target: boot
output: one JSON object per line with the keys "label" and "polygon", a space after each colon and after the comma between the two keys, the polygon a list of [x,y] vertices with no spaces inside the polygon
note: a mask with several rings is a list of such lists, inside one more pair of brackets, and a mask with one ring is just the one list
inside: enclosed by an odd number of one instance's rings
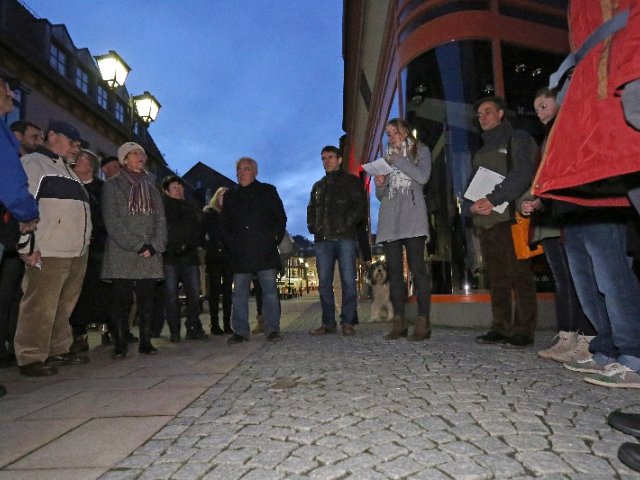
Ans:
{"label": "boot", "polygon": [[88,337],[87,333],[82,335],[73,335],[73,341],[69,349],[69,352],[76,354],[83,352],[87,352],[89,350]]}
{"label": "boot", "polygon": [[117,320],[113,333],[113,338],[114,348],[111,357],[114,359],[121,358],[125,358],[127,354],[128,348],[128,343],[125,337],[125,329],[129,325],[124,326],[127,321],[126,318],[121,321]]}
{"label": "boot", "polygon": [[414,330],[413,334],[408,337],[407,340],[412,341],[422,341],[430,338],[431,334],[431,328],[429,319],[425,316],[418,316],[416,321]]}
{"label": "boot", "polygon": [[150,323],[148,315],[143,315],[139,320],[139,345],[138,349],[139,353],[146,354],[157,354],[158,350],[151,344],[150,337]]}
{"label": "boot", "polygon": [[234,333],[230,325],[230,318],[225,318],[227,319],[223,319],[223,328],[224,334],[232,334]]}
{"label": "boot", "polygon": [[214,318],[211,319],[210,330],[212,335],[216,336],[223,335],[224,333],[223,329],[220,328],[218,319],[212,319]]}
{"label": "boot", "polygon": [[256,327],[250,332],[253,334],[257,334],[264,333],[264,323],[263,316],[261,315],[257,315],[256,317],[257,323]]}
{"label": "boot", "polygon": [[406,337],[408,333],[408,329],[404,317],[400,315],[395,315],[392,320],[392,330],[383,337],[389,340],[393,340],[397,339],[401,337]]}
{"label": "boot", "polygon": [[550,348],[538,352],[537,354],[540,358],[556,360],[561,355],[571,350],[575,349],[578,338],[578,332],[562,331],[558,331],[557,340]]}

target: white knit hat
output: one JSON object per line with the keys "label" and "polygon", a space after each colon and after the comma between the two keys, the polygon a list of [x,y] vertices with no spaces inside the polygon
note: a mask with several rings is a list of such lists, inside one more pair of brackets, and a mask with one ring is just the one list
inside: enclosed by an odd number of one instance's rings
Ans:
{"label": "white knit hat", "polygon": [[124,161],[126,156],[132,151],[138,149],[142,150],[144,153],[144,148],[138,144],[134,142],[127,142],[120,146],[117,153],[120,164],[124,165]]}

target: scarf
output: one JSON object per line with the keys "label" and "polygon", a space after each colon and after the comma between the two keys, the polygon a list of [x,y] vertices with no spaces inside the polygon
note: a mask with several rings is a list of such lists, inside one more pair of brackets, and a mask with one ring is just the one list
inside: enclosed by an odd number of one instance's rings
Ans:
{"label": "scarf", "polygon": [[128,200],[128,213],[131,215],[149,215],[155,213],[154,203],[150,191],[150,185],[147,179],[147,171],[135,172],[124,166],[120,169],[120,175],[130,183],[131,187]]}
{"label": "scarf", "polygon": [[[390,199],[397,195],[405,195],[412,194],[411,186],[412,184],[412,179],[404,173],[391,164],[393,170],[389,177],[389,183],[388,196]],[[388,161],[393,153],[399,153],[404,157],[411,159],[409,153],[414,145],[414,141],[410,138],[406,138],[398,148],[394,147],[389,144],[388,143],[386,157]],[[415,165],[416,161],[412,160]]]}

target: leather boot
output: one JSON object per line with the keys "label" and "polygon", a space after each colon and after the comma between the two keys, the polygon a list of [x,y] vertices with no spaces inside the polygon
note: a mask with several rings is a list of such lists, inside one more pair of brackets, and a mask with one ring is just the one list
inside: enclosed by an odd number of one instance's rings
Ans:
{"label": "leather boot", "polygon": [[253,334],[257,334],[264,333],[264,323],[263,316],[261,315],[256,315],[256,319],[257,323],[256,327],[250,332]]}
{"label": "leather boot", "polygon": [[384,336],[385,339],[392,340],[397,339],[401,337],[406,337],[408,333],[408,329],[404,317],[399,315],[395,315],[392,320],[392,330]]}
{"label": "leather boot", "polygon": [[128,327],[128,321],[125,317],[121,322],[119,318],[116,322],[116,325],[114,325],[113,335],[113,339],[114,347],[111,357],[115,359],[118,358],[125,358],[127,354],[128,348],[128,343],[125,337],[125,332]]}
{"label": "leather boot", "polygon": [[431,328],[429,319],[425,316],[418,316],[416,321],[414,330],[413,334],[408,337],[407,340],[412,341],[422,341],[430,338],[431,334]]}
{"label": "leather boot", "polygon": [[150,323],[148,315],[142,315],[142,318],[139,319],[139,345],[138,349],[139,353],[146,354],[157,354],[158,350],[153,346],[150,340],[151,336],[150,329]]}

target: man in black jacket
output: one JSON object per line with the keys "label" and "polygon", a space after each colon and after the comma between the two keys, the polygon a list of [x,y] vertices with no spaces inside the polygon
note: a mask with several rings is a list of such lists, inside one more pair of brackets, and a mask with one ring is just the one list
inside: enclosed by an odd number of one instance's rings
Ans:
{"label": "man in black jacket", "polygon": [[322,309],[322,325],[310,331],[311,335],[323,335],[336,332],[335,305],[333,286],[334,266],[338,260],[342,290],[341,326],[343,335],[353,335],[356,321],[357,295],[356,287],[357,227],[366,220],[367,210],[367,201],[365,191],[362,184],[357,177],[348,173],[341,168],[342,156],[335,146],[326,146],[320,151],[326,175],[313,186],[307,212],[307,224],[310,233],[314,234],[316,255],[316,262],[319,279],[319,291]]}
{"label": "man in black jacket", "polygon": [[236,168],[239,185],[226,192],[222,212],[223,238],[230,255],[234,287],[232,298],[232,327],[235,334],[226,342],[230,345],[241,343],[249,340],[250,330],[248,316],[248,300],[252,275],[256,273],[263,292],[263,313],[264,327],[267,340],[274,341],[280,340],[280,309],[276,281],[276,275],[281,266],[278,246],[284,236],[287,220],[283,205],[275,187],[256,180],[258,170],[256,161],[248,157],[243,157],[238,160]]}

